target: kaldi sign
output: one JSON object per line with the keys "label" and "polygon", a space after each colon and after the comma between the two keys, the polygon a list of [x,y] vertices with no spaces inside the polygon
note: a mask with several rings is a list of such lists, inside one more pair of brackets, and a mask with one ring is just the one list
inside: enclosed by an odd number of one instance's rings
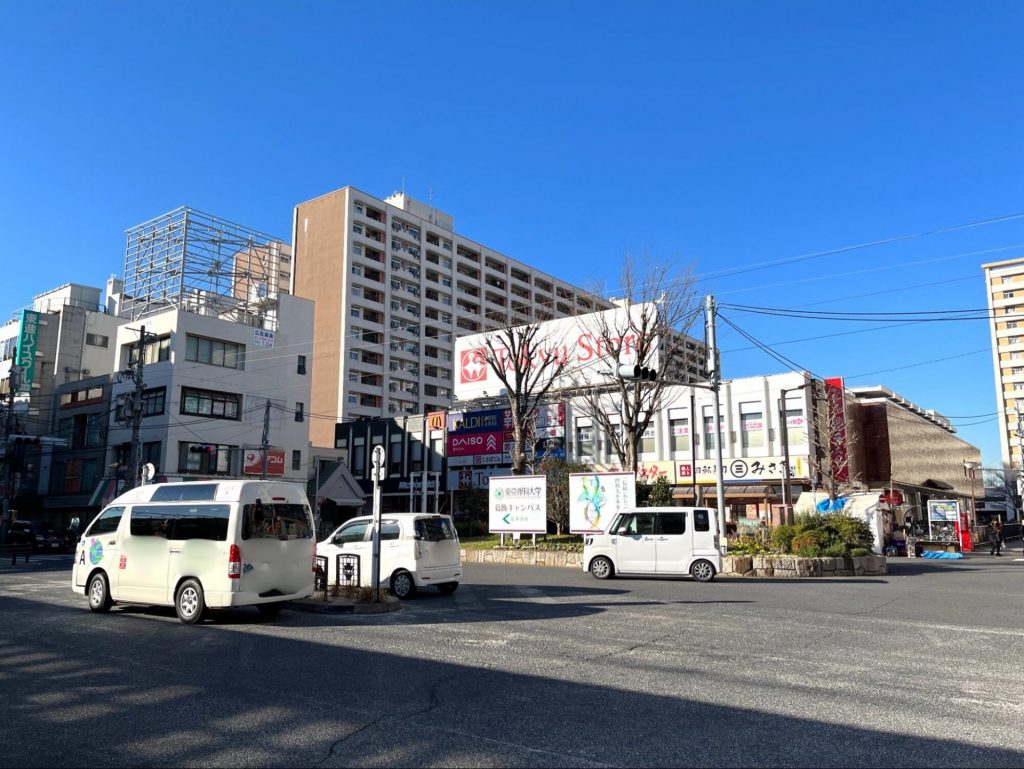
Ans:
{"label": "kaldi sign", "polygon": [[[607,375],[619,365],[642,365],[657,369],[658,363],[655,351],[643,361],[638,361],[637,348],[640,338],[636,329],[655,325],[654,314],[657,310],[653,303],[640,304],[541,323],[533,345],[537,354],[526,364],[533,368],[544,366],[547,360],[554,359],[551,370],[563,362],[566,366],[553,389],[609,382]],[[504,386],[486,359],[486,344],[489,339],[495,348],[498,365],[506,370],[516,369],[516,361],[503,343],[500,331],[459,337],[455,340],[456,369],[454,394],[459,400],[498,395]],[[613,344],[607,343],[606,336],[614,338]]]}
{"label": "kaldi sign", "polygon": [[[285,476],[285,451],[281,449],[268,449],[267,454],[267,476]],[[260,475],[262,471],[262,457],[260,449],[246,449],[243,455],[243,474],[252,475]]]}

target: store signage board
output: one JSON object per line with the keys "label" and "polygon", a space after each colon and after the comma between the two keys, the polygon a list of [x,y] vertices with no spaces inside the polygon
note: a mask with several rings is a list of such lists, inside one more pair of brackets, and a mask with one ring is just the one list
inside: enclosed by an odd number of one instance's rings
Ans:
{"label": "store signage board", "polygon": [[494,533],[546,533],[546,475],[534,476],[493,476],[489,478],[488,488],[489,506],[489,532]]}
{"label": "store signage board", "polygon": [[569,478],[570,533],[599,533],[605,531],[618,512],[635,507],[636,501],[636,476],[629,472],[595,472],[593,473],[570,473]]}
{"label": "store signage board", "polygon": [[[780,456],[769,456],[765,457],[727,460],[723,477],[725,481],[745,481],[750,483],[784,480],[785,474],[784,458]],[[695,465],[688,461],[676,461],[675,483],[712,482],[717,480],[717,462],[710,460],[698,460]],[[809,468],[805,457],[790,456],[790,479],[800,479],[808,477]]]}

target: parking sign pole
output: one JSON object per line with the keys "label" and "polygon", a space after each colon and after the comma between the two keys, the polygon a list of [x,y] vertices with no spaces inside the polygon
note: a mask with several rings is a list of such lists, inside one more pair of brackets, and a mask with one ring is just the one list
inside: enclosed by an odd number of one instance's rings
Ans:
{"label": "parking sign pole", "polygon": [[384,471],[385,451],[381,445],[376,445],[372,453],[373,516],[372,553],[372,578],[373,602],[379,601],[380,577],[380,540],[381,506],[379,483],[384,479]]}

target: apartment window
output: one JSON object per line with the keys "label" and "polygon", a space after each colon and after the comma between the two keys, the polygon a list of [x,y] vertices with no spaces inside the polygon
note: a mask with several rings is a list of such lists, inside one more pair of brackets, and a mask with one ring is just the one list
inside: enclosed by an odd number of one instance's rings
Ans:
{"label": "apartment window", "polygon": [[354,243],[353,246],[353,253],[358,255],[362,255],[364,250],[362,244]]}
{"label": "apartment window", "polygon": [[[145,352],[145,363],[148,365],[170,360],[170,336],[168,335],[151,341],[146,345]],[[138,346],[133,343],[126,346],[127,352],[128,367],[132,367],[136,365],[138,360]]]}
{"label": "apartment window", "polygon": [[1012,291],[1007,291],[1003,293],[1003,298],[1006,299],[1010,298],[1014,298],[1016,292]]}
{"label": "apartment window", "polygon": [[297,374],[302,375],[307,375],[306,360],[306,355],[297,355]]}
{"label": "apartment window", "polygon": [[1008,344],[1017,344],[1019,341],[1019,337],[1008,337],[1007,340]]}
{"label": "apartment window", "polygon": [[294,416],[295,422],[304,422],[304,403],[300,402],[296,402]]}
{"label": "apartment window", "polygon": [[362,224],[358,223],[354,223],[352,228],[354,233],[362,235],[364,232],[364,228]]}
{"label": "apartment window", "polygon": [[301,450],[293,450],[291,456],[291,467],[292,471],[301,471],[302,467],[301,456]]}
{"label": "apartment window", "polygon": [[178,473],[195,473],[205,475],[230,475],[230,463],[232,450],[237,449],[235,446],[218,444],[214,445],[188,442],[179,442]]}
{"label": "apartment window", "polygon": [[671,450],[674,452],[690,450],[690,427],[688,418],[678,418],[670,420],[671,444]]}
{"label": "apartment window", "polygon": [[182,387],[181,414],[221,419],[239,420],[241,411],[241,394],[204,390],[194,388]]}
{"label": "apartment window", "polygon": [[1011,375],[1020,375],[1024,372],[1024,368],[1020,367],[1015,367],[1011,369]]}
{"label": "apartment window", "polygon": [[1006,328],[1009,329],[1015,329],[1019,326],[1017,321],[1010,321],[1006,323]]}
{"label": "apartment window", "polygon": [[237,343],[190,335],[186,336],[186,360],[233,369],[244,369],[245,346]]}
{"label": "apartment window", "polygon": [[165,405],[166,387],[162,387],[143,391],[143,416],[146,417],[163,414],[165,410]]}
{"label": "apartment window", "polygon": [[361,201],[357,201],[354,203],[354,207],[357,212],[361,214],[365,214],[365,206]]}
{"label": "apartment window", "polygon": [[349,394],[347,397],[348,403],[355,405],[358,404],[359,400],[358,396],[355,394]]}
{"label": "apartment window", "polygon": [[363,268],[359,265],[352,265],[351,271],[353,275],[361,277],[363,276]]}
{"label": "apartment window", "polygon": [[787,402],[785,410],[785,417],[786,423],[785,428],[787,432],[787,442],[790,447],[797,445],[801,445],[806,443],[805,421],[802,407],[791,408]]}
{"label": "apartment window", "polygon": [[740,403],[741,445],[743,449],[756,448],[762,448],[764,444],[764,423],[761,403]]}
{"label": "apartment window", "polygon": [[109,344],[109,337],[104,335],[92,334],[86,334],[85,343],[89,346],[107,348]]}

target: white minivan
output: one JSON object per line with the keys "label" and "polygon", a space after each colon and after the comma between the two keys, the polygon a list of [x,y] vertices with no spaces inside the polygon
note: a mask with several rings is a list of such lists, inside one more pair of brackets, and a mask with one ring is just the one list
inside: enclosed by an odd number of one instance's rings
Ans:
{"label": "white minivan", "polygon": [[106,613],[114,602],[174,606],[182,623],[198,623],[206,609],[254,605],[266,616],[276,615],[286,601],[308,597],[313,594],[316,563],[315,530],[308,500],[301,486],[287,482],[226,480],[155,484],[137,487],[117,497],[91,522],[78,542],[72,576],[72,589],[87,596],[90,610]]}
{"label": "white minivan", "polygon": [[[434,585],[444,594],[455,593],[462,574],[461,547],[454,524],[449,516],[412,513],[388,513],[381,516],[381,546],[380,584],[400,599],[411,597],[418,588]],[[336,584],[339,564],[343,562],[342,571],[349,567],[353,579],[357,568],[359,586],[372,587],[372,552],[373,516],[360,516],[344,523],[327,538],[318,544],[318,556],[327,557],[328,584]],[[338,555],[359,557],[357,562],[352,559],[338,560]],[[348,574],[342,583],[349,583]]]}
{"label": "white minivan", "polygon": [[651,507],[624,511],[618,514],[605,532],[586,536],[583,557],[583,569],[599,579],[608,579],[616,574],[645,575],[689,575],[701,582],[711,581],[722,567],[716,511],[712,509],[685,507]]}

